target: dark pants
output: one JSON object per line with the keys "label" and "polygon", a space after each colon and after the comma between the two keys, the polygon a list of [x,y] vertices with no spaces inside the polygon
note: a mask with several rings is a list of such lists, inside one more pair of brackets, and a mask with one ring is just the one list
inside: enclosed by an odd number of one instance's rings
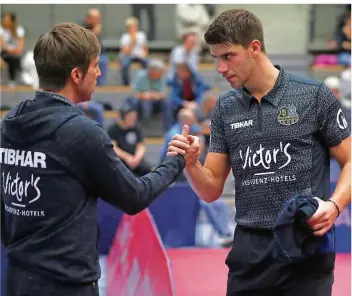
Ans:
{"label": "dark pants", "polygon": [[20,72],[21,68],[21,57],[8,55],[6,53],[2,52],[1,55],[2,58],[8,66],[7,68],[8,70],[8,74],[10,81],[15,81],[17,73]]}
{"label": "dark pants", "polygon": [[332,288],[335,257],[335,253],[320,254],[316,254],[303,260],[294,262],[290,261],[277,260],[273,259],[274,245],[273,232],[266,230],[249,230],[237,225],[235,232],[232,248],[226,259],[226,264],[229,268],[227,288],[227,296],[331,296]]}
{"label": "dark pants", "polygon": [[[148,31],[147,35],[148,37],[148,41],[152,41],[155,40],[155,15],[155,11],[154,4],[132,4],[132,15],[137,18],[138,18],[140,23],[142,23],[141,20],[141,16],[144,9],[146,13],[146,14],[148,18]],[[146,31],[145,29],[142,31]]]}
{"label": "dark pants", "polygon": [[6,278],[5,296],[84,296],[99,296],[99,290],[97,282],[82,284],[70,284],[56,281],[47,277],[40,275],[37,273],[33,273],[14,266],[8,265],[7,269]]}
{"label": "dark pants", "polygon": [[126,86],[130,84],[130,78],[129,74],[130,65],[134,62],[140,63],[143,68],[146,68],[148,63],[148,60],[146,59],[135,57],[128,56],[124,54],[120,54],[120,59],[121,69],[122,79],[123,85],[127,85]]}

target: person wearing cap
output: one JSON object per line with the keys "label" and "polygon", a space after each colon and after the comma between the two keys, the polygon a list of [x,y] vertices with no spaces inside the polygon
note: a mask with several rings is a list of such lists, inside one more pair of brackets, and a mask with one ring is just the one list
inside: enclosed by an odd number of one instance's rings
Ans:
{"label": "person wearing cap", "polygon": [[[166,107],[165,100],[167,89],[167,83],[165,75],[165,65],[163,61],[159,59],[153,59],[149,61],[147,69],[143,69],[138,71],[136,76],[132,83],[132,87],[136,101],[138,105],[138,108],[141,112],[143,119],[149,120],[153,113],[162,112],[164,117],[164,122],[166,122],[166,113],[164,112]],[[166,124],[165,129],[166,131]]]}
{"label": "person wearing cap", "polygon": [[114,150],[122,161],[130,170],[135,176],[141,177],[152,171],[151,167],[144,159],[145,152],[146,150],[142,133],[137,123],[137,110],[133,104],[127,103],[120,109],[120,116],[118,120],[108,128],[108,134],[110,137],[114,146]]}
{"label": "person wearing cap", "polygon": [[146,34],[142,31],[139,30],[139,22],[137,18],[133,17],[129,17],[126,21],[127,32],[123,34],[120,40],[121,50],[119,58],[121,67],[122,79],[123,85],[130,85],[129,68],[131,63],[135,62],[140,63],[143,68],[146,68],[148,62],[147,58],[148,54],[147,39]]}

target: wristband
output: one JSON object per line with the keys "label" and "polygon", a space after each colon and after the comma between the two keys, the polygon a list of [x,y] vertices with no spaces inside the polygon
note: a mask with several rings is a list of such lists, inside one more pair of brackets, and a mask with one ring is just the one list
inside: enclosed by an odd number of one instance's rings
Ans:
{"label": "wristband", "polygon": [[337,218],[338,216],[339,218],[340,212],[340,210],[335,201],[334,201],[330,199],[326,201],[329,202],[330,202],[334,204],[338,212]]}

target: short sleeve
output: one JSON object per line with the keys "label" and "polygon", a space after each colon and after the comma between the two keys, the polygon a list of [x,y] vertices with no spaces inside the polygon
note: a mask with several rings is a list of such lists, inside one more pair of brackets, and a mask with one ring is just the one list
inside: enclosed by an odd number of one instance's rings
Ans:
{"label": "short sleeve", "polygon": [[128,46],[130,42],[130,38],[128,34],[126,33],[124,33],[121,38],[120,42],[122,47]]}
{"label": "short sleeve", "polygon": [[142,46],[147,45],[147,38],[145,33],[141,31],[139,33],[138,40],[139,38],[138,43],[138,44]]}
{"label": "short sleeve", "polygon": [[3,37],[4,31],[2,27],[0,25],[0,37]]}
{"label": "short sleeve", "polygon": [[142,131],[138,126],[136,129],[137,139],[137,143],[143,143],[144,141],[144,137]]}
{"label": "short sleeve", "polygon": [[148,91],[147,71],[146,73],[145,70],[142,70],[138,72],[134,79],[132,83],[132,87],[135,92],[144,92]]}
{"label": "short sleeve", "polygon": [[325,143],[328,147],[332,147],[338,145],[345,139],[350,136],[350,129],[340,103],[329,88],[325,84],[321,84],[318,94],[317,99],[317,119],[319,127],[319,133],[321,137]]}
{"label": "short sleeve", "polygon": [[25,36],[25,31],[23,27],[19,26],[17,28],[17,34],[19,38],[21,38]]}
{"label": "short sleeve", "polygon": [[222,100],[218,99],[215,107],[212,113],[211,121],[210,134],[210,139],[209,152],[221,153],[225,154],[229,154],[229,151],[227,145],[225,136],[225,132],[221,113],[221,101]]}

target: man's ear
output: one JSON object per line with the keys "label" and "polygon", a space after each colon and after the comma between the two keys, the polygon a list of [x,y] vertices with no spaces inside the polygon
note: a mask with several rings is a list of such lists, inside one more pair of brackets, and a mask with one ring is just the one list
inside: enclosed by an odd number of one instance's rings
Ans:
{"label": "man's ear", "polygon": [[76,84],[80,84],[83,78],[83,74],[81,70],[80,69],[76,67],[77,68],[73,68],[71,72],[71,77],[72,81]]}
{"label": "man's ear", "polygon": [[251,52],[254,58],[255,57],[261,52],[261,43],[260,41],[255,39],[255,41],[254,39],[250,45]]}

